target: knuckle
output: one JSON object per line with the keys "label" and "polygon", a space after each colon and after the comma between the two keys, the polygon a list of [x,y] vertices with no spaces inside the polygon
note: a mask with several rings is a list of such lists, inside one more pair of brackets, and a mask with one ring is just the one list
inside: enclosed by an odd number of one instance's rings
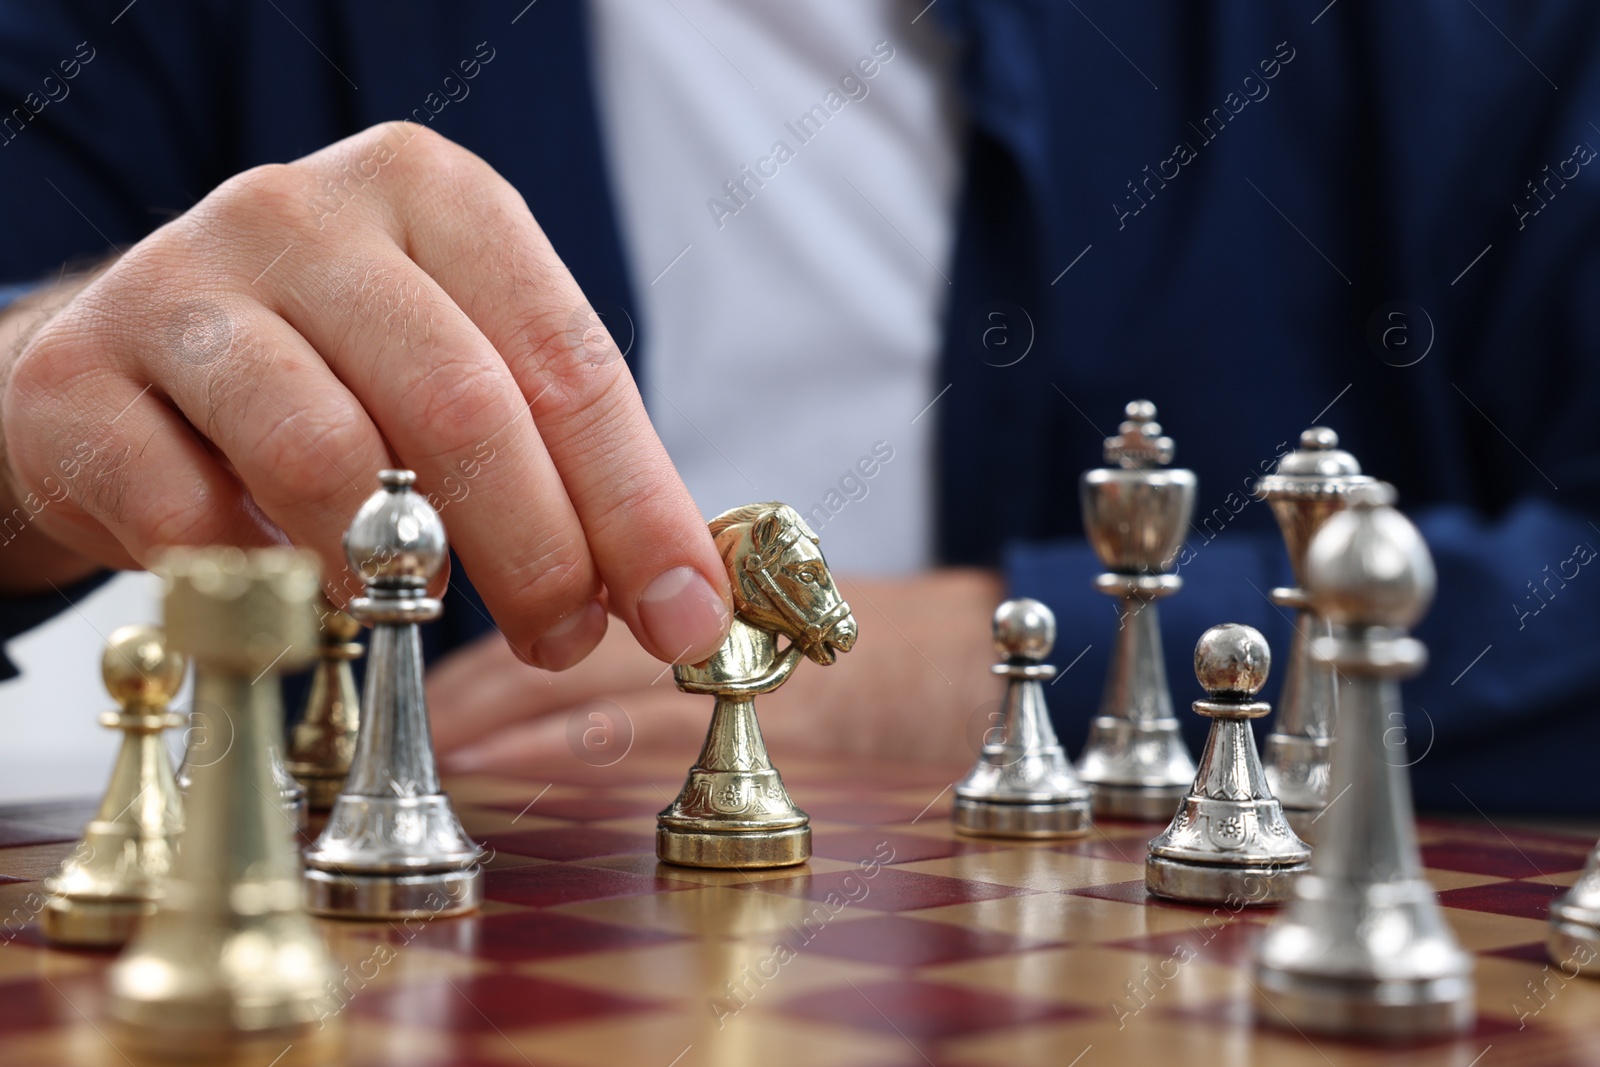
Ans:
{"label": "knuckle", "polygon": [[535,413],[549,413],[586,422],[593,422],[592,407],[621,399],[620,376],[628,374],[624,366],[614,362],[596,362],[585,358],[589,351],[573,316],[552,309],[530,313],[517,327],[517,334],[525,341],[525,350],[518,364],[519,376],[530,382],[535,396]]}
{"label": "knuckle", "polygon": [[485,439],[514,415],[510,384],[505,378],[472,361],[447,359],[437,363],[409,388],[401,404],[405,421],[428,427],[428,439],[434,443],[437,452],[424,458],[431,460],[458,453]]}
{"label": "knuckle", "polygon": [[366,451],[360,425],[361,412],[347,405],[323,403],[316,409],[293,413],[289,417],[268,419],[266,431],[251,447],[252,465],[271,476],[275,495],[300,507],[315,509],[342,496],[350,490],[350,484],[338,465],[339,458],[363,455]]}
{"label": "knuckle", "polygon": [[[151,547],[226,543],[229,539],[226,509],[205,484],[198,479],[186,486],[167,485],[167,491],[158,495],[138,518],[138,537]],[[121,471],[125,493],[126,470]]]}
{"label": "knuckle", "polygon": [[278,231],[303,229],[315,221],[311,201],[317,191],[315,182],[304,166],[293,164],[264,164],[239,173],[227,179],[190,212],[193,223],[207,229],[220,225],[229,234],[239,227],[249,231]]}
{"label": "knuckle", "polygon": [[554,536],[541,545],[528,560],[517,566],[504,576],[502,585],[511,604],[516,606],[519,617],[530,618],[539,627],[584,606],[600,594],[600,585],[597,573],[583,540]]}

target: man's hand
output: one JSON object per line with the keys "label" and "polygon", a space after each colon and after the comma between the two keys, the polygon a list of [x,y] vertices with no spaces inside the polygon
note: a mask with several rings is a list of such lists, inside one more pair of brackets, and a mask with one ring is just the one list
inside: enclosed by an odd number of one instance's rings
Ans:
{"label": "man's hand", "polygon": [[79,577],[99,566],[144,567],[164,545],[297,543],[319,552],[337,601],[361,590],[342,558],[341,534],[385,466],[415,469],[421,490],[443,498],[452,544],[518,658],[555,670],[575,664],[602,641],[609,607],[660,660],[695,661],[715,650],[727,632],[726,574],[701,517],[654,433],[630,374],[518,193],[479,158],[419,126],[389,123],[294,162],[243,172],[140,243],[63,302],[34,301],[9,328],[20,338],[0,364],[0,423],[4,444],[0,515],[26,504],[31,549],[0,553],[0,589],[20,592]]}
{"label": "man's hand", "polygon": [[[777,755],[864,756],[958,767],[972,760],[985,731],[993,727],[1002,687],[988,669],[995,661],[990,619],[1004,591],[998,576],[983,571],[945,570],[902,580],[852,581],[834,575],[860,626],[857,645],[826,669],[803,661],[787,684],[758,700],[762,731]],[[559,675],[536,671],[516,661],[494,634],[452,653],[428,674],[427,689],[436,747],[446,771],[536,770],[572,760],[615,759],[612,747],[631,742],[632,751],[694,758],[709,721],[711,699],[677,692],[670,670],[646,655],[626,633],[610,634],[588,661]],[[605,742],[606,750],[581,751],[590,736]]]}

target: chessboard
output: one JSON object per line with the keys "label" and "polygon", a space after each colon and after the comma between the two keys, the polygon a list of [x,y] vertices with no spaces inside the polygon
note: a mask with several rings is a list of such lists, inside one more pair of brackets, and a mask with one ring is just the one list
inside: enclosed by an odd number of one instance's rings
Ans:
{"label": "chessboard", "polygon": [[[1592,836],[1493,821],[1424,819],[1418,829],[1428,874],[1461,941],[1476,954],[1479,1022],[1467,1036],[1395,1050],[1263,1026],[1253,1020],[1250,952],[1273,912],[1182,906],[1150,900],[1141,877],[1146,844],[1159,825],[1107,822],[1080,840],[1026,843],[960,838],[949,829],[950,779],[928,771],[792,761],[780,765],[793,797],[814,819],[814,859],[798,868],[733,873],[658,865],[653,852],[654,816],[679,789],[684,768],[633,756],[607,768],[582,767],[526,778],[463,776],[446,782],[468,831],[492,848],[481,915],[428,922],[320,922],[343,978],[328,1007],[329,1025],[341,1028],[348,1064],[706,1067],[710,1065],[1089,1067],[1100,1064],[1476,1065],[1600,1063],[1600,982],[1565,975],[1544,957],[1546,905],[1580,873]],[[107,1011],[105,974],[111,955],[47,948],[34,920],[44,899],[39,881],[70,848],[88,808],[44,805],[0,810],[0,1064],[124,1064]]]}

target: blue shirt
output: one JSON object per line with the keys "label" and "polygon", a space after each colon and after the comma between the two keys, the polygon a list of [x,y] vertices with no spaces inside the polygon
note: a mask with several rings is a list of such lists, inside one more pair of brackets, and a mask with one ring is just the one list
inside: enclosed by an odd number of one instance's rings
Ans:
{"label": "blue shirt", "polygon": [[[1245,0],[1057,3],[1052,0],[942,0],[930,10],[961,43],[960,82],[970,122],[941,376],[951,387],[927,417],[938,419],[938,546],[943,563],[1002,566],[1012,590],[1050,602],[1061,625],[1055,660],[1072,668],[1049,691],[1060,733],[1076,749],[1095,709],[1116,626],[1112,602],[1089,587],[1099,566],[1083,540],[1076,485],[1131,398],[1150,397],[1201,488],[1179,594],[1161,604],[1169,672],[1179,707],[1195,696],[1189,649],[1206,626],[1234,620],[1263,628],[1283,659],[1289,625],[1264,594],[1290,577],[1280,536],[1249,485],[1315,421],[1334,426],[1368,472],[1394,482],[1439,564],[1439,599],[1419,629],[1434,665],[1406,688],[1418,802],[1467,810],[1595,812],[1600,800],[1585,778],[1600,747],[1600,579],[1583,563],[1600,543],[1600,359],[1597,147],[1600,143],[1600,6],[1571,0],[1272,5]],[[582,5],[575,0],[272,0],[54,0],[49,6],[0,1],[0,196],[9,207],[0,282],[23,282],[138,239],[241,168],[295,158],[380,120],[411,117],[473,149],[517,186],[592,302],[634,309],[597,129]],[[65,604],[56,594],[0,604],[0,626],[11,635]],[[481,608],[452,602],[435,653],[487,627]],[[1206,723],[1184,715],[1194,745]]]}

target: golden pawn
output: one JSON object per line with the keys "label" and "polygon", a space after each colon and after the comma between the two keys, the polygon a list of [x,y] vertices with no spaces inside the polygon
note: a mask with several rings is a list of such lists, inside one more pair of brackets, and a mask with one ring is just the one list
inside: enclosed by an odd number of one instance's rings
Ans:
{"label": "golden pawn", "polygon": [[164,633],[155,626],[129,625],[112,633],[100,665],[105,686],[121,710],[101,714],[101,725],[124,732],[106,795],[76,848],[45,881],[48,898],[40,917],[43,935],[53,943],[83,947],[116,947],[125,943],[141,917],[153,913],[174,854],[175,839],[182,825],[181,799],[161,732],[183,721],[167,707],[185,677],[186,658],[168,649]]}
{"label": "golden pawn", "polygon": [[305,789],[307,806],[314,811],[330,810],[343,787],[353,759],[359,729],[359,704],[351,662],[363,655],[363,646],[355,640],[362,627],[357,620],[325,603],[321,607],[322,630],[319,642],[319,662],[312,678],[303,717],[293,732],[286,768]]}
{"label": "golden pawn", "polygon": [[194,704],[212,735],[227,740],[215,759],[192,766],[182,844],[162,899],[109,972],[111,1014],[121,1027],[118,1046],[150,1058],[192,1057],[211,1063],[266,1061],[293,1045],[295,1062],[325,1054],[337,1031],[323,1026],[339,1005],[329,1000],[336,976],[322,941],[303,906],[300,865],[271,769],[272,747],[282,728],[281,694],[274,672],[305,666],[316,656],[317,622],[313,607],[320,586],[315,558],[294,549],[169,549],[157,567],[166,579],[165,609],[168,640],[196,663]]}

